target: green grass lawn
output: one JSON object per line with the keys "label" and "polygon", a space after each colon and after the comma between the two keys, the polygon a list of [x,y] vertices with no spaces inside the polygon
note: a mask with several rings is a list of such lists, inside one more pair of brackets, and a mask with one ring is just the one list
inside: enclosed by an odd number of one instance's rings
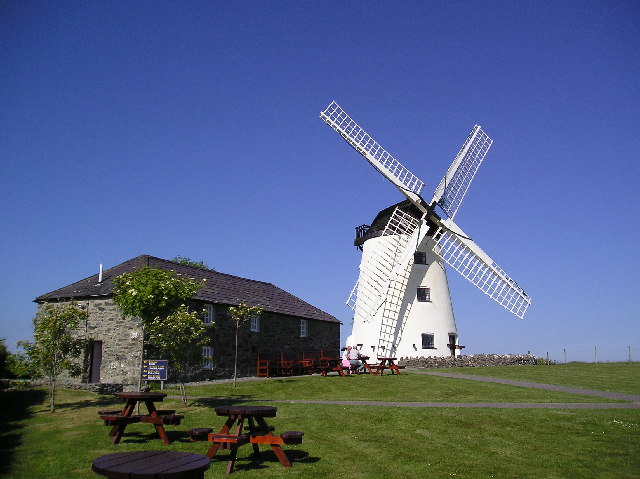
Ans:
{"label": "green grass lawn", "polygon": [[[423,408],[273,403],[278,407],[278,415],[270,421],[277,431],[300,430],[305,432],[303,445],[284,447],[294,466],[289,469],[282,468],[273,454],[265,450],[263,463],[251,462],[249,446],[241,448],[233,477],[260,478],[288,477],[411,478],[640,478],[640,409],[580,410],[555,409]],[[13,391],[0,393],[3,415],[0,430],[0,477],[16,479],[37,478],[98,478],[90,469],[91,460],[101,455],[120,451],[162,449],[205,453],[209,443],[187,441],[186,431],[193,427],[221,427],[223,420],[215,415],[212,405],[224,403],[240,403],[252,399],[326,399],[337,400],[368,399],[395,401],[536,402],[583,402],[575,396],[532,390],[528,397],[521,388],[409,374],[396,377],[309,377],[241,382],[237,388],[224,384],[190,388],[189,395],[231,399],[195,400],[185,407],[178,400],[168,399],[161,406],[175,409],[186,417],[181,425],[166,427],[173,444],[164,446],[148,424],[129,425],[121,443],[114,446],[96,413],[98,409],[119,405],[113,399],[84,392],[65,390],[59,394],[59,410],[54,415],[47,412],[47,399],[41,391]],[[221,451],[206,474],[207,479],[224,475],[227,454]],[[548,371],[538,382],[561,384],[556,367],[542,367]],[[614,383],[616,378],[599,378]],[[479,367],[474,373],[484,374]]]}
{"label": "green grass lawn", "polygon": [[640,395],[640,362],[633,363],[572,363],[548,366],[516,366],[469,368],[451,368],[437,370],[449,373],[472,374],[476,375],[524,381],[561,385],[565,386]]}

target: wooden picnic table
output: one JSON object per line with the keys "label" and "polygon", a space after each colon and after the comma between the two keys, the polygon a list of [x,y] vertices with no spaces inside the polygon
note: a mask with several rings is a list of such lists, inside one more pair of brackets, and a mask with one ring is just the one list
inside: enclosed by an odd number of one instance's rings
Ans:
{"label": "wooden picnic table", "polygon": [[399,366],[394,363],[398,359],[394,357],[378,357],[379,364],[375,365],[376,371],[375,369],[374,375],[379,375],[377,374],[383,375],[385,369],[389,369],[392,375],[396,374],[400,375]]}
{"label": "wooden picnic table", "polygon": [[123,452],[101,456],[92,462],[92,471],[111,479],[127,478],[132,479],[204,479],[204,472],[210,467],[210,459],[204,455],[185,452],[167,451],[137,451],[133,452]]}
{"label": "wooden picnic table", "polygon": [[[258,444],[265,444],[269,445],[283,467],[291,467],[291,463],[280,446],[287,444],[301,444],[303,433],[298,431],[289,431],[276,436],[273,432],[274,428],[267,424],[265,418],[276,416],[277,407],[259,406],[220,406],[215,408],[217,416],[227,416],[228,418],[218,434],[209,434],[209,440],[212,444],[206,454],[209,458],[213,458],[221,446],[231,451],[227,465],[226,474],[231,474],[236,459],[238,447],[248,443],[252,443],[254,455],[259,459],[260,455]],[[247,427],[243,427],[246,419]]]}
{"label": "wooden picnic table", "polygon": [[368,373],[374,373],[373,369],[375,369],[377,365],[372,365],[368,364],[368,360],[371,358],[369,356],[361,355],[360,355],[359,359],[361,360],[365,369]]}
{"label": "wooden picnic table", "polygon": [[[184,416],[180,415],[175,415],[175,410],[167,411],[161,411],[156,409],[155,402],[161,402],[167,395],[163,393],[143,392],[119,392],[114,395],[125,401],[125,405],[121,411],[103,411],[100,417],[105,421],[105,425],[113,426],[108,435],[113,437],[112,443],[115,444],[119,443],[123,435],[128,424],[140,422],[153,424],[158,435],[162,440],[164,444],[171,444],[168,438],[163,424],[174,425],[179,425]],[[133,413],[136,406],[140,402],[144,402],[148,411],[148,415],[134,415]]]}
{"label": "wooden picnic table", "polygon": [[344,369],[342,365],[342,359],[339,357],[320,357],[320,362],[318,367],[321,372],[321,375],[326,377],[328,373],[333,371],[338,372],[340,376],[345,376]]}

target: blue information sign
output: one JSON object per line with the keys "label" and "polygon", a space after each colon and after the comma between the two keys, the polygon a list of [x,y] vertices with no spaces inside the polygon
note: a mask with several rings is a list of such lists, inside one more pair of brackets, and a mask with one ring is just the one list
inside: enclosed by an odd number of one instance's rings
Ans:
{"label": "blue information sign", "polygon": [[143,360],[142,375],[142,380],[148,381],[149,380],[167,381],[167,376],[168,360]]}

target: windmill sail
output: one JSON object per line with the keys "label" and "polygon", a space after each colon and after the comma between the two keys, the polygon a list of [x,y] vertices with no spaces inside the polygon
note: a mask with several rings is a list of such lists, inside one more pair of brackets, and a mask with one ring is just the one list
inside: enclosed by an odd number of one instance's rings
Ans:
{"label": "windmill sail", "polygon": [[478,124],[472,130],[434,193],[432,203],[437,203],[447,215],[449,218],[453,219],[458,210],[475,175],[483,160],[492,144],[493,140],[486,135]]}
{"label": "windmill sail", "polygon": [[492,299],[522,320],[528,307],[531,303],[531,299],[519,285],[512,279],[475,243],[451,220],[443,220],[442,225],[436,232],[434,236],[435,243],[434,250],[445,262]]}
{"label": "windmill sail", "polygon": [[382,234],[388,240],[379,242],[377,248],[372,252],[370,261],[366,262],[366,267],[361,269],[359,278],[346,303],[365,321],[369,321],[372,316],[376,314],[384,302],[390,284],[407,265],[411,255],[407,254],[408,249],[412,254],[415,248],[416,235],[427,228],[418,228],[419,222],[416,218],[397,207],[387,222]]}
{"label": "windmill sail", "polygon": [[334,101],[324,110],[320,113],[320,117],[335,130],[359,153],[375,168],[388,179],[415,204],[424,210],[424,206],[421,206],[420,193],[425,184],[407,169],[368,134]]}
{"label": "windmill sail", "polygon": [[[462,347],[459,342],[445,269],[445,265],[450,266],[492,299],[519,318],[523,318],[531,300],[521,287],[513,280],[453,222],[470,185],[492,144],[490,139],[478,124],[473,128],[435,191],[431,203],[426,203],[420,195],[425,184],[407,169],[368,134],[334,101],[319,116],[377,170],[398,188],[409,201],[382,210],[369,227],[359,227],[355,243],[362,251],[359,277],[346,303],[354,310],[352,331],[349,340],[371,349],[380,356],[412,356],[429,350],[437,355],[459,355]],[[417,250],[421,253],[414,257]]]}

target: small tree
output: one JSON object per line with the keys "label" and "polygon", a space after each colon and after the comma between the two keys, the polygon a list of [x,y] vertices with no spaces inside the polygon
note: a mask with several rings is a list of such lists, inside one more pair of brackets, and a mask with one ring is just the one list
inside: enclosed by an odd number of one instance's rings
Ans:
{"label": "small tree", "polygon": [[198,348],[205,343],[205,334],[207,329],[198,313],[190,311],[184,304],[176,312],[165,317],[156,317],[148,327],[149,341],[164,355],[171,361],[172,370],[176,373],[183,404],[187,404],[186,390],[184,384],[191,364],[198,359],[199,353]]}
{"label": "small tree", "polygon": [[65,307],[61,307],[50,304],[44,304],[38,311],[33,321],[34,329],[34,342],[21,341],[17,344],[23,348],[31,363],[37,376],[46,378],[49,388],[50,412],[55,412],[55,396],[57,385],[57,381],[62,372],[66,371],[72,376],[78,376],[82,371],[80,364],[74,360],[81,355],[86,344],[84,339],[75,338],[71,333],[78,328],[81,321],[87,319],[87,313],[74,303],[70,303]]}
{"label": "small tree", "polygon": [[129,273],[125,273],[114,278],[113,300],[125,316],[141,318],[144,326],[148,325],[157,317],[164,317],[175,312],[186,302],[197,293],[202,284],[193,279],[182,276],[173,271],[163,270],[144,266],[139,269]]}
{"label": "small tree", "polygon": [[[194,296],[203,284],[195,281],[195,279],[182,276],[173,271],[163,270],[144,266],[137,270],[117,276],[114,280],[114,302],[125,316],[141,318],[143,330],[142,338],[144,351],[144,333],[149,329],[156,318],[165,319],[179,310],[181,306]],[[139,378],[139,388],[142,382]],[[143,359],[141,356],[141,370]]]}
{"label": "small tree", "polygon": [[249,307],[246,303],[242,302],[236,307],[229,307],[230,318],[235,324],[236,329],[235,334],[235,348],[234,367],[233,384],[236,388],[237,372],[238,344],[238,334],[240,326],[252,318],[263,313],[263,309],[259,307]]}
{"label": "small tree", "polygon": [[202,261],[194,261],[187,257],[177,256],[172,259],[173,263],[174,262],[189,266],[194,267],[205,270],[211,271],[215,271],[215,269],[211,268]]}

